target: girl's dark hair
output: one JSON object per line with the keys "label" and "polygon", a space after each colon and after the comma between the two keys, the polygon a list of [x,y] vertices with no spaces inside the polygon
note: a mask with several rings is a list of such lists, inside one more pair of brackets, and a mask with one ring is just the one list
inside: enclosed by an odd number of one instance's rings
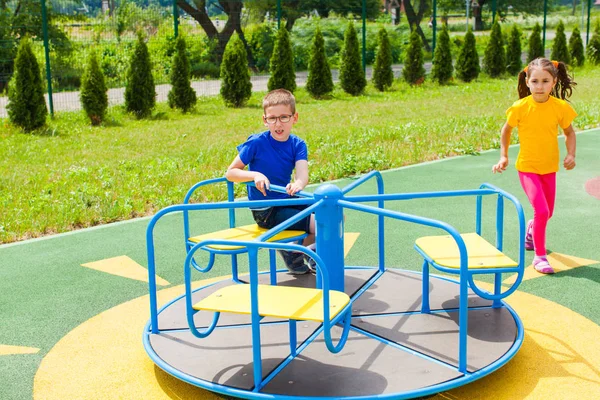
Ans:
{"label": "girl's dark hair", "polygon": [[520,99],[530,95],[531,93],[526,83],[527,73],[533,69],[531,68],[540,68],[550,73],[557,81],[551,93],[553,96],[564,100],[571,96],[573,88],[576,84],[574,81],[572,76],[568,73],[566,64],[560,61],[551,61],[545,58],[536,58],[529,63],[519,74],[518,79],[518,93]]}

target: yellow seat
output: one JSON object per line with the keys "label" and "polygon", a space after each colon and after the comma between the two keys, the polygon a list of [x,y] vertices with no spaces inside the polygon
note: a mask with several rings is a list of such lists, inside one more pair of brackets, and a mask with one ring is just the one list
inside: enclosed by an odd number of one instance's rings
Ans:
{"label": "yellow seat", "polygon": [[[254,240],[264,233],[268,231],[268,229],[262,228],[256,224],[247,225],[223,230],[188,238],[190,241],[196,243],[209,239],[217,239],[232,240],[249,241]],[[283,240],[295,238],[307,234],[303,231],[293,230],[285,230],[268,239],[269,242],[283,241]],[[210,249],[221,250],[234,250],[243,248],[243,246],[221,245],[209,245]]]}
{"label": "yellow seat", "polygon": [[[307,320],[319,322],[324,322],[323,291],[320,289],[265,285],[258,285],[259,316],[282,318],[294,320]],[[250,285],[246,284],[236,284],[221,289],[192,306],[196,310],[202,310],[218,312],[227,312],[245,314],[251,314]],[[330,290],[329,294],[330,302],[329,306],[330,320],[334,317],[349,303],[350,299],[346,293]]]}
{"label": "yellow seat", "polygon": [[[479,269],[509,267],[516,267],[518,264],[476,233],[460,234],[466,245],[468,257],[468,267],[471,269]],[[430,236],[418,238],[415,244],[437,264],[443,267],[458,269],[460,268],[460,257],[458,247],[454,239],[449,235],[441,236]]]}

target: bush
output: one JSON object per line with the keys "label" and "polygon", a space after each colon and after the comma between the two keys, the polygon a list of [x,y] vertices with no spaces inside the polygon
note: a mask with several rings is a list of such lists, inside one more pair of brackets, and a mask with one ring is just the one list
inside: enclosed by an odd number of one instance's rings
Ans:
{"label": "bush", "polygon": [[80,99],[82,107],[93,125],[99,125],[104,119],[108,106],[107,89],[104,76],[100,67],[97,56],[95,51],[92,51],[89,57],[88,63],[82,77],[82,82],[80,90]]}
{"label": "bush", "polygon": [[587,46],[587,57],[590,62],[594,65],[600,65],[600,20],[596,21],[596,25],[592,36]]}
{"label": "bush", "polygon": [[425,78],[424,59],[422,47],[422,42],[415,28],[413,29],[410,36],[408,48],[406,50],[404,62],[404,66],[402,72],[405,81],[412,85],[422,83]]}
{"label": "bush", "polygon": [[269,62],[272,56],[273,52],[275,34],[270,24],[265,23],[260,25],[254,29],[246,33],[250,33],[250,38],[248,42],[252,52],[257,70],[261,72],[269,70]]}
{"label": "bush", "polygon": [[579,29],[575,27],[569,39],[569,52],[571,57],[572,63],[576,66],[582,66],[585,61],[585,55],[583,43]]}
{"label": "bush", "polygon": [[26,131],[32,131],[45,125],[48,112],[44,97],[44,91],[38,62],[32,50],[29,38],[22,38],[19,46],[14,64],[14,71],[13,76],[9,84],[7,109],[9,118],[12,123],[22,128]]}
{"label": "bush", "polygon": [[220,93],[226,105],[232,107],[240,107],[244,105],[250,97],[252,92],[252,85],[248,68],[247,59],[247,52],[240,38],[235,33],[232,37],[227,45],[223,55],[220,72],[221,82],[221,86]]}
{"label": "bush", "polygon": [[342,89],[347,93],[355,96],[361,94],[366,86],[366,80],[364,71],[361,64],[361,59],[359,49],[359,45],[356,31],[352,22],[348,23],[348,24],[344,34],[344,44],[342,52],[340,71],[340,81]]}
{"label": "bush", "polygon": [[542,41],[541,34],[541,28],[539,24],[540,23],[536,23],[529,38],[528,47],[528,52],[527,61],[528,65],[533,59],[545,57],[545,53]]}
{"label": "bush", "polygon": [[268,90],[270,91],[283,88],[293,93],[296,89],[294,59],[289,35],[287,31],[284,27],[281,27],[277,33],[275,44],[270,62],[270,66],[269,68],[271,75],[268,82]]}
{"label": "bush", "polygon": [[173,58],[173,64],[171,76],[171,83],[172,87],[168,94],[168,103],[170,108],[177,108],[181,110],[185,113],[195,106],[197,99],[195,90],[190,85],[190,64],[187,56],[185,40],[180,34],[176,41],[176,52]]}
{"label": "bush", "polygon": [[465,82],[469,82],[477,78],[480,72],[479,58],[476,47],[476,42],[475,37],[470,27],[469,28],[465,36],[464,43],[460,49],[456,64],[456,74],[459,79]]}
{"label": "bush", "polygon": [[379,91],[383,91],[392,86],[394,78],[392,67],[393,62],[390,43],[386,28],[381,28],[378,34],[378,49],[376,54],[375,63],[373,70],[373,84]]}
{"label": "bush", "polygon": [[561,61],[567,64],[571,64],[571,58],[568,50],[564,24],[563,24],[562,19],[557,26],[556,31],[556,35],[553,44],[551,54],[551,60]]}
{"label": "bush", "polygon": [[125,107],[127,111],[135,114],[137,118],[144,118],[150,116],[155,105],[156,99],[154,80],[152,74],[152,68],[150,60],[150,56],[142,33],[139,32],[133,55],[131,58],[127,75],[127,81],[125,91]]}
{"label": "bush", "polygon": [[325,52],[324,41],[322,34],[319,28],[317,27],[314,37],[309,65],[308,78],[307,77],[306,89],[312,97],[319,98],[331,92],[334,87],[331,72]]}
{"label": "bush", "polygon": [[517,75],[522,69],[522,60],[521,37],[521,33],[518,28],[517,25],[513,25],[511,30],[510,35],[507,46],[507,51],[506,55],[507,59],[507,71],[512,75]]}
{"label": "bush", "polygon": [[432,79],[440,84],[445,84],[451,79],[454,71],[450,46],[450,40],[448,32],[447,25],[444,24],[443,27],[438,36],[437,44],[434,55],[432,73]]}
{"label": "bush", "polygon": [[485,50],[484,59],[484,71],[489,74],[493,78],[498,77],[506,72],[506,58],[501,28],[500,24],[497,21],[493,24],[489,42]]}

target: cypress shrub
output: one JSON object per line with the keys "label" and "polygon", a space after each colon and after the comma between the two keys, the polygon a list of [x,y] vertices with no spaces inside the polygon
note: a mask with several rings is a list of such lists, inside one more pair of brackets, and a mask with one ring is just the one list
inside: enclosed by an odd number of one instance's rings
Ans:
{"label": "cypress shrub", "polygon": [[389,38],[385,28],[380,28],[378,35],[378,47],[373,70],[373,85],[380,91],[384,91],[392,85],[394,78],[392,67],[393,60]]}
{"label": "cypress shrub", "polygon": [[425,70],[423,65],[424,63],[421,38],[419,36],[415,28],[413,29],[410,35],[409,44],[405,54],[404,65],[402,73],[405,81],[412,85],[422,83],[425,78]]}
{"label": "cypress shrub", "polygon": [[226,47],[223,57],[220,70],[221,86],[220,93],[226,105],[232,107],[240,107],[244,105],[250,97],[252,92],[252,85],[248,68],[247,59],[247,52],[240,38],[235,33],[232,37]]}
{"label": "cypress shrub", "polygon": [[432,79],[440,84],[445,84],[451,79],[454,71],[450,46],[450,40],[446,23],[444,24],[442,29],[438,35],[437,45],[435,49],[432,72]]}
{"label": "cypress shrub", "polygon": [[9,84],[7,110],[10,121],[28,132],[44,126],[46,122],[46,118],[48,113],[44,97],[44,90],[39,65],[32,50],[29,38],[22,38],[14,62],[14,71],[13,76]]}
{"label": "cypress shrub", "polygon": [[568,48],[567,43],[565,32],[565,28],[562,20],[560,20],[557,26],[556,31],[556,35],[553,44],[551,54],[551,60],[561,61],[567,64],[571,64],[571,59]]}
{"label": "cypress shrub", "polygon": [[600,65],[600,20],[597,20],[595,27],[594,32],[591,37],[587,46],[587,57],[590,62],[594,65]]}
{"label": "cypress shrub", "polygon": [[283,88],[293,93],[296,88],[293,54],[292,47],[288,31],[282,26],[277,33],[275,44],[272,56],[270,60],[270,68],[269,68],[271,75],[268,82],[268,90],[270,91]]}
{"label": "cypress shrub", "polygon": [[541,34],[541,26],[537,22],[529,38],[528,44],[528,48],[527,65],[533,60],[537,58],[541,58],[545,57],[545,53],[542,41]]}
{"label": "cypress shrub", "polygon": [[507,71],[512,75],[517,75],[522,69],[522,60],[521,37],[521,33],[518,28],[517,25],[513,25],[511,30],[510,35],[507,46]]}
{"label": "cypress shrub", "polygon": [[185,113],[195,106],[197,99],[195,90],[190,86],[190,63],[186,51],[186,41],[181,35],[176,38],[176,52],[173,57],[173,64],[171,74],[171,83],[172,87],[168,94],[168,103],[170,108],[177,108],[181,110]]}
{"label": "cypress shrub", "polygon": [[314,35],[309,62],[308,79],[307,77],[306,89],[311,96],[315,98],[320,98],[332,91],[334,87],[332,76],[325,50],[324,38],[318,26]]}
{"label": "cypress shrub", "polygon": [[127,79],[125,91],[125,106],[127,111],[135,114],[137,118],[144,118],[150,116],[155,105],[156,99],[155,87],[151,68],[152,68],[148,49],[142,33],[138,31],[138,39],[134,49],[134,53],[131,58],[129,68],[127,74]]}
{"label": "cypress shrub", "polygon": [[479,56],[477,52],[475,37],[470,27],[469,27],[464,39],[464,42],[459,52],[456,64],[456,74],[459,79],[465,82],[469,82],[477,78],[480,72]]}
{"label": "cypress shrub", "polygon": [[354,96],[361,94],[366,86],[366,80],[364,71],[362,68],[357,33],[352,22],[351,21],[348,25],[344,35],[344,43],[341,56],[340,79],[341,87],[345,92]]}
{"label": "cypress shrub", "polygon": [[506,57],[503,38],[500,24],[496,21],[493,25],[489,41],[484,54],[484,71],[489,74],[493,78],[498,77],[506,72]]}
{"label": "cypress shrub", "polygon": [[582,66],[585,61],[585,55],[583,43],[579,29],[575,27],[569,39],[569,51],[572,61],[575,66]]}
{"label": "cypress shrub", "polygon": [[99,125],[104,119],[108,106],[107,88],[104,75],[100,67],[96,53],[92,51],[89,57],[88,63],[83,75],[80,90],[80,99],[82,107],[90,120],[92,125]]}

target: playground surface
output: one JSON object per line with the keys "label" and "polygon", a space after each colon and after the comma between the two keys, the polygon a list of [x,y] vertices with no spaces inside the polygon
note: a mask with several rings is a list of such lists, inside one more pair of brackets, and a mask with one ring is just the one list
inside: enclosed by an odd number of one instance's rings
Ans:
{"label": "playground surface", "polygon": [[[212,399],[223,398],[179,381],[158,368],[146,354],[142,345],[142,331],[149,318],[145,232],[149,219],[142,218],[59,235],[0,246],[0,391],[1,399],[170,399]],[[575,399],[595,399],[600,391],[600,301],[597,295],[600,284],[600,129],[578,133],[577,166],[573,171],[558,172],[556,211],[548,227],[549,258],[557,274],[542,275],[527,267],[524,280],[517,291],[506,300],[520,317],[525,327],[525,339],[522,347],[513,359],[496,372],[468,385],[432,396],[436,399],[536,399],[540,398]],[[492,175],[491,166],[498,160],[498,151],[489,151],[477,156],[464,156],[383,172],[386,193],[474,189],[486,181],[516,196],[524,206],[526,217],[531,219],[532,213],[513,166],[502,175]],[[160,305],[182,294],[184,247],[181,215],[165,217],[157,226],[155,237]],[[474,231],[475,199],[455,198],[387,202],[385,208],[446,221],[462,232]],[[419,272],[422,261],[412,247],[416,238],[441,233],[430,228],[393,221],[386,223],[386,265]],[[376,266],[376,217],[367,217],[348,211],[346,215],[346,264]],[[227,213],[203,212],[193,216],[193,226],[202,233],[225,228]],[[505,209],[505,250],[515,258],[517,247],[514,211],[507,205]],[[195,276],[197,287],[230,274],[227,258],[222,256],[209,274]],[[374,182],[360,187],[351,194],[372,194],[376,191]],[[238,210],[237,215],[239,225],[252,222],[248,210]],[[484,219],[483,232],[493,233],[494,219]],[[515,161],[518,145],[510,148],[511,164]],[[493,207],[493,199],[484,200],[484,209]],[[352,180],[333,182],[341,187]],[[534,254],[527,253],[528,266]],[[492,281],[481,278],[484,285]]]}

